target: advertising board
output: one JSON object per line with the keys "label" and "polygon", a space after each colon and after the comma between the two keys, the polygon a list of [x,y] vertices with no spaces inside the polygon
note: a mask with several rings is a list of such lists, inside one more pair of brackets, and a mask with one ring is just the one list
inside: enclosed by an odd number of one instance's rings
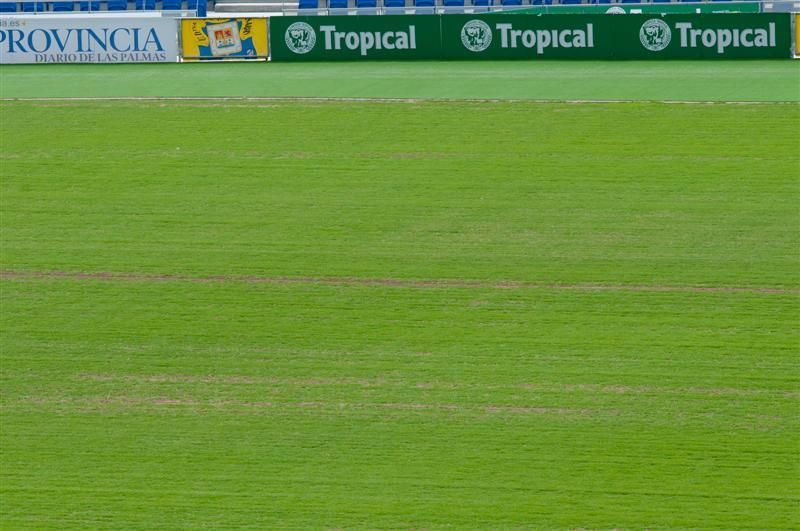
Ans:
{"label": "advertising board", "polygon": [[525,59],[554,58],[663,59],[734,58],[767,58],[788,57],[791,44],[790,19],[784,14],[702,14],[674,15],[562,15],[528,16],[495,14],[477,17],[473,15],[453,15],[442,18],[442,45],[445,58]]}
{"label": "advertising board", "polygon": [[311,17],[277,17],[271,20],[271,35],[272,59],[278,61],[350,60],[405,59],[441,59],[440,16],[431,15],[393,16],[333,16]]}
{"label": "advertising board", "polygon": [[183,60],[234,59],[255,59],[268,57],[268,22],[266,18],[229,18],[225,19],[181,19],[182,54]]}
{"label": "advertising board", "polygon": [[601,15],[558,15],[530,16],[493,14],[489,16],[453,15],[444,18],[442,26],[443,49],[446,57],[456,59],[527,59],[550,58],[578,58],[587,59],[612,57],[614,36],[609,19],[620,18]]}
{"label": "advertising board", "polygon": [[272,59],[278,61],[404,59],[694,59],[721,58],[790,58],[792,43],[791,18],[785,13],[754,14],[750,13],[708,14],[644,14],[612,16],[603,14],[527,15],[494,13],[481,15],[405,16],[279,17],[271,22]]}
{"label": "advertising board", "polygon": [[117,63],[176,62],[178,55],[176,19],[157,16],[59,15],[12,15],[0,17],[0,64],[43,63]]}

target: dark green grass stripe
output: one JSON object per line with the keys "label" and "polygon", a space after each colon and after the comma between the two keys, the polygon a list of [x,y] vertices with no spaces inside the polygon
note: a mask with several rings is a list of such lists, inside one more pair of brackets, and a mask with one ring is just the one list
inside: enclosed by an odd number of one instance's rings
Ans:
{"label": "dark green grass stripe", "polygon": [[271,64],[260,63],[141,65],[16,65],[0,67],[0,97],[49,97],[240,96],[366,98],[588,100],[766,101],[800,101],[800,62],[788,60],[765,61],[653,61],[648,62],[576,61],[430,62]]}

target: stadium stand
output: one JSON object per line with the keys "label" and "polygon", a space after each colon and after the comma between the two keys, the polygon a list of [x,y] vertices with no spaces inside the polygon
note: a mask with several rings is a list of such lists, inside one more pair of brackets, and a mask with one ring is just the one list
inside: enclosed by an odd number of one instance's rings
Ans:
{"label": "stadium stand", "polygon": [[22,2],[22,12],[42,12],[47,10],[46,4],[43,2]]}
{"label": "stadium stand", "polygon": [[[747,0],[209,0],[119,0],[58,0],[49,2],[33,1],[0,2],[0,13],[74,12],[121,11],[131,10],[196,11],[197,16],[206,16],[207,1],[211,11],[221,14],[227,13],[302,14],[314,15],[337,14],[389,14],[478,13],[497,10],[544,6],[553,6],[553,13],[558,13],[558,6],[595,5],[613,6],[623,4],[627,7],[638,4],[701,3],[726,3],[732,6],[738,3],[747,4]],[[794,6],[793,10],[800,10],[800,0],[785,2],[779,0],[775,2],[760,2],[761,9],[767,12],[784,10],[772,6]]]}

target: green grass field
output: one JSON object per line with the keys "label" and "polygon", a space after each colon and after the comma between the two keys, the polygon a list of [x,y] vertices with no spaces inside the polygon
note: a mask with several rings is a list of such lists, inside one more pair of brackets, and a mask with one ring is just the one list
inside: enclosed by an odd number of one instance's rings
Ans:
{"label": "green grass field", "polygon": [[[800,105],[423,101],[391,102],[264,100],[59,101],[0,101],[0,528],[23,528],[655,528],[800,528],[800,134]],[[0,68],[1,96],[79,96],[77,76],[89,72],[82,96],[130,95],[145,85],[122,86],[133,68],[122,67],[117,94],[94,90],[112,68]],[[730,86],[732,100],[798,100],[752,75],[755,85]],[[607,99],[604,89],[581,88],[584,71],[611,65],[582,62],[565,88],[572,98]],[[140,95],[190,95],[176,73],[199,71],[198,65],[176,65],[171,78]],[[739,72],[791,62],[702,63]],[[427,97],[491,97],[492,84],[473,90],[459,94],[431,93]],[[268,88],[254,95],[245,83],[229,90],[231,95],[286,96]],[[267,72],[275,65],[201,65],[246,71]],[[426,97],[409,85],[385,97]],[[328,96],[376,97],[378,87]],[[269,86],[295,84],[300,68]],[[500,77],[493,83],[498,97],[511,90]],[[662,90],[683,100],[678,81]]]}
{"label": "green grass field", "polygon": [[783,60],[711,61],[548,61],[535,61],[312,63],[100,65],[19,65],[0,67],[0,98],[36,97],[296,97],[508,99],[571,100],[785,101],[800,102],[800,61]]}

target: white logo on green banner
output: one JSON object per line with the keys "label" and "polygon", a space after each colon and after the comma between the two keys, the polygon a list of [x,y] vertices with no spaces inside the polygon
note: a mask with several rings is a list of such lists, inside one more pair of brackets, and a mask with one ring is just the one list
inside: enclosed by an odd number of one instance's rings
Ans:
{"label": "white logo on green banner", "polygon": [[297,54],[306,54],[314,48],[316,41],[316,34],[313,28],[308,24],[304,22],[297,22],[290,25],[285,32],[285,42],[289,50]]}
{"label": "white logo on green banner", "polygon": [[671,31],[669,25],[661,19],[648,19],[641,27],[639,34],[641,44],[647,49],[651,51],[661,51],[668,47],[671,40]]}
{"label": "white logo on green banner", "polygon": [[461,31],[461,40],[465,48],[473,52],[481,52],[487,49],[490,45],[492,41],[492,32],[489,25],[481,20],[471,20],[464,25]]}

